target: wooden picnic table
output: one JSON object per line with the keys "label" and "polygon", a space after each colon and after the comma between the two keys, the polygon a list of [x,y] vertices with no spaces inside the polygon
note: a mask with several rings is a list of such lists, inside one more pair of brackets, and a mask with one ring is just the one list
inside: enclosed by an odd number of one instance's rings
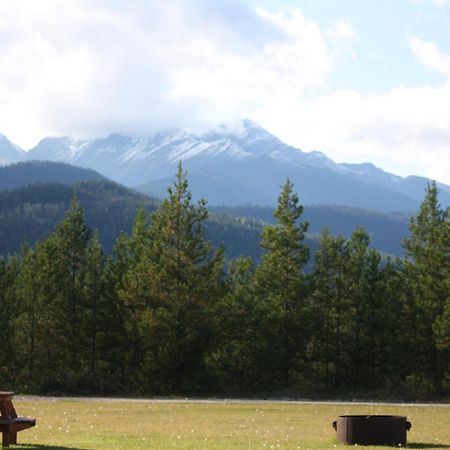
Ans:
{"label": "wooden picnic table", "polygon": [[14,394],[13,392],[8,392],[0,391],[0,410],[1,414],[0,419],[0,431],[2,434],[2,446],[7,448],[11,444],[17,444],[17,433],[28,428],[35,426],[37,420],[29,418],[18,417],[12,402]]}

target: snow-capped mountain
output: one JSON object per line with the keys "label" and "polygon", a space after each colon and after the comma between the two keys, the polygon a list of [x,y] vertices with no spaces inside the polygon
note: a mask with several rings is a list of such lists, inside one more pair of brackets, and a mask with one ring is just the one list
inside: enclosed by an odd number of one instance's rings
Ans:
{"label": "snow-capped mountain", "polygon": [[7,139],[4,135],[0,134],[0,166],[7,165],[24,160],[26,156],[26,152],[25,152],[19,147],[14,144]]}
{"label": "snow-capped mountain", "polygon": [[263,158],[289,164],[325,167],[339,171],[339,166],[320,152],[305,153],[285,144],[262,128],[249,120],[245,120],[238,124],[231,126],[221,125],[204,135],[196,136],[179,129],[170,130],[150,136],[132,136],[113,134],[104,139],[86,140],[77,140],[67,137],[43,139],[36,147],[29,152],[28,157],[33,159],[65,162],[96,169],[125,184],[135,186],[151,180],[173,175],[179,160],[183,161],[187,168],[196,170],[218,164],[245,162]]}
{"label": "snow-capped mountain", "polygon": [[[304,204],[340,204],[384,211],[415,210],[423,197],[423,190],[428,180],[417,177],[404,178],[390,174],[370,164],[338,164],[319,152],[304,152],[286,144],[252,121],[246,120],[232,125],[222,125],[202,135],[195,135],[179,129],[173,129],[147,136],[136,136],[113,134],[105,138],[88,140],[78,140],[66,137],[60,138],[46,138],[27,154],[28,159],[59,161],[93,169],[110,178],[155,196],[164,196],[173,179],[178,161],[183,161],[183,166],[188,171],[190,185],[195,198],[204,197],[212,204],[250,204],[275,205],[282,182],[289,176]],[[441,203],[450,205],[450,187],[441,184]]]}

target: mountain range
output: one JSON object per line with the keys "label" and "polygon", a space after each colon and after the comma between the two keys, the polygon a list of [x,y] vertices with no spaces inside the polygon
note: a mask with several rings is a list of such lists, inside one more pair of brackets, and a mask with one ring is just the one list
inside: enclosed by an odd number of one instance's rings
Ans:
{"label": "mountain range", "polygon": [[[258,125],[248,119],[232,126],[222,125],[202,135],[195,135],[179,129],[168,130],[148,136],[136,136],[117,134],[98,139],[76,139],[68,137],[55,137],[45,138],[29,152],[25,152],[2,136],[0,140],[0,165],[25,160],[45,160],[63,162],[95,170],[113,180],[155,197],[163,197],[172,181],[179,160],[188,172],[190,186],[195,198],[206,198],[211,205],[275,205],[281,186],[289,176],[304,205],[319,204],[344,205],[386,212],[395,211],[415,211],[423,199],[425,186],[430,180],[418,176],[402,177],[388,173],[370,163],[356,164],[336,163],[321,152],[304,152],[285,143]],[[450,205],[450,186],[438,182],[441,203],[444,208]]]}

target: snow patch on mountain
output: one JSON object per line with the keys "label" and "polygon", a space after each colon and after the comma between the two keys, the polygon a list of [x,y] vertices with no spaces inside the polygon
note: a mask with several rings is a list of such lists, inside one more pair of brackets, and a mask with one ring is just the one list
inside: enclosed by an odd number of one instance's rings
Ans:
{"label": "snow patch on mountain", "polygon": [[341,163],[340,166],[346,171],[350,174],[355,176],[362,177],[370,177],[374,178],[383,179],[388,182],[397,183],[401,182],[404,178],[384,171],[371,163]]}
{"label": "snow patch on mountain", "polygon": [[47,138],[41,141],[35,149],[31,150],[27,156],[36,159],[43,159],[66,162],[92,168],[123,183],[136,185],[171,172],[179,160],[184,161],[188,170],[192,167],[196,170],[204,170],[208,171],[208,167],[220,164],[230,164],[244,161],[261,160],[260,164],[270,164],[274,163],[287,164],[293,167],[308,167],[333,171],[339,173],[347,172],[356,174],[357,168],[338,164],[322,153],[318,151],[307,153],[286,144],[263,128],[249,119],[232,123],[219,125],[203,135],[194,135],[180,129],[173,129],[147,136],[132,136],[120,134],[113,134],[105,138],[90,140],[79,140],[66,137],[60,138]]}

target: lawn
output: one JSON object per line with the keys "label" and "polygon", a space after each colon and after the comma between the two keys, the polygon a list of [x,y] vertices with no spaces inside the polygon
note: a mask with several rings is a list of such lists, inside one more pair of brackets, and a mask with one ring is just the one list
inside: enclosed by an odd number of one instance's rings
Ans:
{"label": "lawn", "polygon": [[[230,402],[141,401],[23,398],[17,397],[14,403],[19,415],[36,417],[37,427],[22,432],[18,434],[19,447],[38,450],[133,449],[193,449],[198,450],[205,449],[320,449],[347,448],[336,444],[332,421],[340,414],[393,414],[407,416],[413,426],[408,435],[409,448],[450,449],[450,406],[389,405],[336,404],[273,402]],[[380,449],[384,447],[364,447]]]}

